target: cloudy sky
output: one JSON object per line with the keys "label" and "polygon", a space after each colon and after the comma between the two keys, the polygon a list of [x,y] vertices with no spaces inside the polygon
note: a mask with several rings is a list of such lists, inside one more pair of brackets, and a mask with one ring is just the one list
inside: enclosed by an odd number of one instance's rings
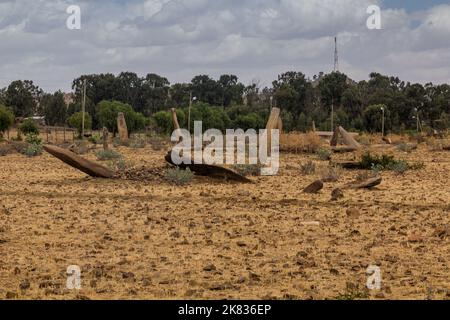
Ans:
{"label": "cloudy sky", "polygon": [[[339,37],[340,69],[355,80],[367,79],[371,71],[400,76],[402,79],[414,82],[450,83],[450,0],[197,0],[112,0],[108,1],[24,0],[0,0],[0,88],[8,85],[12,80],[30,79],[47,91],[61,90],[70,91],[72,80],[82,74],[130,71],[140,74],[157,73],[165,76],[172,82],[189,82],[196,74],[208,74],[215,77],[225,73],[237,74],[246,85],[257,79],[262,86],[268,85],[282,72],[290,70],[302,71],[311,77],[321,71],[328,72],[333,69],[333,36]],[[366,11],[371,4],[381,6],[382,30],[369,30],[365,24],[369,16]],[[74,4],[81,7],[81,30],[70,30],[66,27],[67,7]]]}

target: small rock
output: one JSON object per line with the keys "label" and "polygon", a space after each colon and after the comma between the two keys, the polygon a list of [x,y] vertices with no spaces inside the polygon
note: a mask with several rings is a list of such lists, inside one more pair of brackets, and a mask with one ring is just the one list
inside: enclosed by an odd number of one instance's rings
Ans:
{"label": "small rock", "polygon": [[240,247],[244,247],[248,245],[246,243],[242,241],[238,241],[236,244]]}
{"label": "small rock", "polygon": [[324,185],[322,181],[321,180],[317,180],[304,189],[303,192],[306,193],[314,194],[319,192],[319,191],[323,189]]}
{"label": "small rock", "polygon": [[408,242],[414,243],[423,242],[424,240],[424,239],[421,235],[415,233],[411,234],[408,238]]}
{"label": "small rock", "polygon": [[206,265],[203,269],[203,271],[205,271],[209,272],[214,271],[216,270],[216,266],[213,264],[210,264]]}
{"label": "small rock", "polygon": [[344,194],[342,190],[339,188],[337,188],[333,190],[331,194],[331,201],[336,201],[340,199],[344,198]]}
{"label": "small rock", "polygon": [[17,293],[8,291],[6,294],[6,299],[17,299],[18,297]]}
{"label": "small rock", "polygon": [[352,218],[356,218],[360,216],[360,213],[358,209],[354,208],[351,208],[347,209],[346,213],[348,217]]}
{"label": "small rock", "polygon": [[130,272],[123,272],[122,274],[122,278],[125,279],[134,279],[135,277],[134,273]]}

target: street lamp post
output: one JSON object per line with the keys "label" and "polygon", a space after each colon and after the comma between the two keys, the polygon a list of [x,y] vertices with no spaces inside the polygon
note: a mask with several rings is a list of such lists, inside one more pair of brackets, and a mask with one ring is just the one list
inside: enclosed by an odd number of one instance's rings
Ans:
{"label": "street lamp post", "polygon": [[196,97],[192,97],[192,92],[191,90],[190,95],[189,107],[188,114],[188,130],[190,133],[191,114],[192,102],[197,100],[197,98]]}
{"label": "street lamp post", "polygon": [[419,120],[420,122],[419,116],[419,112],[418,108],[413,109],[415,110],[416,114],[415,119],[416,117],[416,129],[418,133],[419,131]]}

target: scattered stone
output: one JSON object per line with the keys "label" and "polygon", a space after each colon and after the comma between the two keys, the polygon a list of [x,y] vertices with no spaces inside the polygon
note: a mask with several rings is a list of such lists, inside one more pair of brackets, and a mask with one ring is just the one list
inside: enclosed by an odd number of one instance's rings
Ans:
{"label": "scattered stone", "polygon": [[360,213],[358,209],[354,208],[351,208],[347,209],[346,213],[348,217],[352,218],[356,218],[360,216]]}
{"label": "scattered stone", "polygon": [[322,181],[321,180],[317,180],[304,189],[303,192],[306,193],[314,194],[319,192],[319,191],[323,189],[324,185]]}
{"label": "scattered stone", "polygon": [[331,194],[331,201],[338,201],[340,199],[344,198],[344,194],[342,190],[339,188],[337,188],[333,190]]}
{"label": "scattered stone", "polygon": [[17,293],[8,291],[6,294],[6,299],[16,299],[18,298],[18,294]]}
{"label": "scattered stone", "polygon": [[424,239],[421,235],[415,233],[411,234],[408,238],[408,242],[414,243],[423,242],[424,240]]}
{"label": "scattered stone", "polygon": [[437,237],[441,239],[446,239],[444,238],[450,237],[450,227],[444,226],[445,227],[440,227],[436,228],[434,232],[433,233],[433,237]]}
{"label": "scattered stone", "polygon": [[244,247],[248,245],[246,243],[242,241],[238,241],[236,244],[240,247]]}
{"label": "scattered stone", "polygon": [[210,264],[206,265],[203,269],[203,271],[209,272],[217,270],[215,265],[213,264]]}
{"label": "scattered stone", "polygon": [[382,181],[382,177],[374,177],[361,182],[357,182],[348,186],[351,188],[354,189],[362,189],[366,188],[369,189],[379,185]]}
{"label": "scattered stone", "polygon": [[122,274],[122,278],[125,279],[133,279],[133,281],[135,277],[134,273],[130,272],[123,272]]}
{"label": "scattered stone", "polygon": [[306,222],[302,222],[300,223],[304,226],[320,226],[320,222],[316,221],[308,221]]}

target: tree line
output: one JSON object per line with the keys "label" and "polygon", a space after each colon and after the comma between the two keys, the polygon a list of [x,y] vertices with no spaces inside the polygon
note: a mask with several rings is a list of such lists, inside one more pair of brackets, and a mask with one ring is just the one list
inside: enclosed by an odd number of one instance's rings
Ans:
{"label": "tree line", "polygon": [[236,75],[222,75],[216,80],[207,75],[197,75],[188,83],[170,84],[167,78],[151,73],[143,77],[131,72],[123,72],[118,75],[104,74],[83,75],[72,81],[73,102],[66,106],[63,92],[46,93],[30,80],[19,80],[0,90],[0,105],[12,112],[15,117],[45,116],[48,125],[64,125],[68,123],[76,126],[79,121],[84,83],[86,83],[86,111],[89,115],[89,122],[95,130],[104,126],[114,131],[116,112],[124,112],[130,127],[136,131],[146,126],[153,126],[160,131],[171,132],[169,108],[177,108],[181,126],[187,127],[188,107],[192,102],[191,121],[204,120],[204,129],[211,127],[222,129],[234,127],[259,129],[263,127],[271,108],[275,106],[281,108],[284,128],[289,131],[304,131],[310,129],[313,120],[319,130],[331,130],[331,110],[334,110],[333,123],[341,125],[351,130],[374,132],[381,131],[382,113],[381,108],[385,109],[385,127],[387,131],[397,132],[415,129],[419,118],[421,125],[437,129],[449,128],[450,122],[450,86],[446,84],[435,85],[428,83],[424,85],[402,81],[397,77],[371,73],[368,80],[355,82],[343,73],[337,72],[316,74],[311,80],[301,72],[289,71],[278,76],[271,87],[262,88],[256,83],[247,86],[241,83]]}

